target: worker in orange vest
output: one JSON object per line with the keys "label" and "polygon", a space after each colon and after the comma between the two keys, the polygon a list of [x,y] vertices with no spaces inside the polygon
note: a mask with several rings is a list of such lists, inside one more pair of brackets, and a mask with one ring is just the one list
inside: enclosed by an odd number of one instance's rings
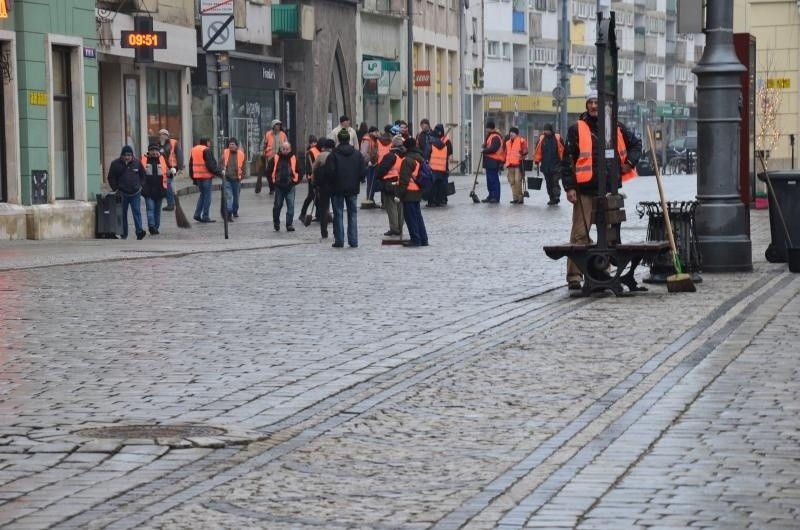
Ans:
{"label": "worker in orange vest", "polygon": [[519,135],[519,130],[516,126],[509,129],[509,135],[508,139],[505,143],[505,165],[508,172],[507,176],[512,192],[512,197],[511,204],[524,204],[523,185],[523,162],[528,153],[528,144],[524,137]]}
{"label": "worker in orange vest", "polygon": [[215,159],[211,148],[209,138],[205,137],[201,137],[197,145],[192,148],[190,157],[189,166],[190,176],[199,189],[199,194],[193,219],[202,223],[212,223],[216,221],[209,216],[212,197],[212,178],[215,176],[221,176],[222,172]]}
{"label": "worker in orange vest", "polygon": [[[271,123],[270,130],[265,132],[264,139],[264,162],[265,173],[267,166],[282,145],[288,141],[287,135],[283,132],[281,119],[273,119]],[[275,188],[269,173],[266,173],[269,189],[269,194],[273,196]]]}
{"label": "worker in orange vest", "polygon": [[295,187],[299,182],[302,169],[295,155],[292,151],[292,145],[285,141],[280,147],[278,153],[269,161],[267,172],[271,182],[276,190],[273,211],[273,223],[275,231],[280,231],[280,216],[284,201],[287,207],[286,220],[286,232],[295,232],[293,225],[295,197]]}
{"label": "worker in orange vest", "polygon": [[447,202],[447,187],[449,175],[449,169],[448,164],[453,152],[452,143],[445,133],[443,124],[436,124],[427,140],[427,144],[429,152],[429,163],[435,179],[427,205],[429,207],[439,207],[446,206]]}
{"label": "worker in orange vest", "polygon": [[233,218],[238,218],[239,200],[242,179],[246,178],[246,157],[244,151],[240,148],[236,138],[231,137],[228,141],[228,145],[223,152],[222,159],[222,165],[225,175],[224,183],[225,187],[227,217],[229,222],[233,222]]}
{"label": "worker in orange vest", "polygon": [[[368,208],[375,207],[374,197],[375,191],[375,182],[374,175],[378,157],[378,128],[371,125],[361,139],[360,150],[367,164],[367,172],[366,177],[367,183],[366,198],[365,202]],[[362,204],[362,208],[366,205]]]}
{"label": "worker in orange vest", "polygon": [[174,210],[174,199],[173,180],[177,173],[184,171],[184,161],[183,152],[180,143],[175,139],[170,137],[170,132],[166,129],[159,130],[160,144],[160,150],[167,163],[168,168],[167,185],[167,193],[166,195],[167,203],[163,210],[168,211]]}
{"label": "worker in orange vest", "polygon": [[500,187],[499,174],[505,161],[505,156],[503,146],[503,139],[500,133],[495,127],[495,123],[491,120],[486,122],[486,135],[482,150],[483,166],[486,172],[486,176],[488,196],[480,202],[487,203],[499,203],[500,197]]}
{"label": "worker in orange vest", "polygon": [[543,131],[538,140],[534,155],[534,161],[537,167],[537,171],[541,170],[544,174],[546,186],[549,197],[548,205],[557,205],[560,200],[561,189],[558,183],[559,169],[564,156],[564,151],[565,147],[561,135],[554,132],[552,124],[547,123],[544,127]]}
{"label": "worker in orange vest", "polygon": [[[618,123],[617,138],[617,161],[612,158],[606,159],[604,148],[597,141],[599,103],[596,90],[586,96],[586,110],[568,130],[567,140],[564,159],[560,167],[562,183],[566,192],[566,199],[573,204],[572,226],[569,243],[578,244],[590,244],[589,231],[593,221],[592,215],[594,204],[599,188],[597,174],[598,163],[607,163],[606,179],[616,178],[616,169],[614,165],[618,162],[623,181],[627,175],[635,174],[635,167],[642,154],[642,143],[622,123]],[[569,259],[567,265],[567,281],[569,290],[581,290],[582,275],[579,268]],[[608,229],[608,239],[611,243],[616,236]],[[611,189],[607,183],[606,190]]]}
{"label": "worker in orange vest", "polygon": [[159,144],[149,144],[147,153],[142,155],[140,162],[145,171],[145,180],[142,187],[142,195],[145,199],[148,228],[151,235],[155,235],[159,234],[160,222],[162,207],[161,208],[162,199],[166,196],[168,177],[168,168],[166,160],[161,154]]}

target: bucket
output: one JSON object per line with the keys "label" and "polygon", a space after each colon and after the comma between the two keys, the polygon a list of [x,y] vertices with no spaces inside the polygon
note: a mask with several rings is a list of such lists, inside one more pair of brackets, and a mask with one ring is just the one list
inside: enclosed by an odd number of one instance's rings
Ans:
{"label": "bucket", "polygon": [[789,269],[791,272],[800,273],[800,248],[787,248],[787,260]]}
{"label": "bucket", "polygon": [[542,184],[543,178],[539,177],[528,177],[527,180],[527,187],[530,189],[536,190],[540,190],[542,186]]}

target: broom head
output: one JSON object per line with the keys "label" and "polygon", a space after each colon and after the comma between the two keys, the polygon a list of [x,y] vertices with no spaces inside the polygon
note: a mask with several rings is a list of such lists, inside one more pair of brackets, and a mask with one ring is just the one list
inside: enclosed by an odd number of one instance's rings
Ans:
{"label": "broom head", "polygon": [[176,223],[179,228],[186,229],[191,228],[191,224],[188,220],[180,204],[179,199],[177,194],[174,195],[175,209],[175,213]]}
{"label": "broom head", "polygon": [[470,194],[470,198],[472,199],[473,203],[480,203],[480,200],[478,196],[475,191],[472,191]]}
{"label": "broom head", "polygon": [[667,290],[672,293],[681,292],[696,292],[696,288],[693,281],[688,273],[681,273],[673,275],[667,277]]}

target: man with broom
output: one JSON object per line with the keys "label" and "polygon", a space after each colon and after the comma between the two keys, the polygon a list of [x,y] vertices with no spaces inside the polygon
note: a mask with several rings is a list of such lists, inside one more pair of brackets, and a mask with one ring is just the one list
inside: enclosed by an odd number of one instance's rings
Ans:
{"label": "man with broom", "polygon": [[[570,244],[590,244],[589,231],[593,221],[592,217],[594,200],[598,193],[597,164],[605,159],[602,147],[597,141],[599,103],[597,91],[591,91],[586,98],[586,111],[579,116],[578,121],[569,128],[565,153],[561,166],[561,178],[567,200],[573,204],[572,226],[570,237]],[[622,181],[635,174],[635,167],[642,153],[642,143],[622,123],[618,123],[617,138],[617,160],[619,164]],[[582,273],[572,260],[567,261],[567,283],[570,290],[581,290]],[[608,226],[608,241],[613,242],[617,237]],[[610,170],[605,173],[608,179],[616,173]],[[609,159],[606,164],[614,164]],[[605,189],[611,189],[608,183]]]}

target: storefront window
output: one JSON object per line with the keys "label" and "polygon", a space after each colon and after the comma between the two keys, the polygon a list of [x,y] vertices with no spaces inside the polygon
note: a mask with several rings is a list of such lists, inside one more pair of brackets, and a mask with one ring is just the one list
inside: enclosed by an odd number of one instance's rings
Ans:
{"label": "storefront window", "polygon": [[264,133],[269,129],[270,122],[276,117],[274,92],[247,88],[237,88],[232,95],[232,136],[236,137],[244,149],[250,162],[254,162],[255,158],[262,154]]}
{"label": "storefront window", "polygon": [[159,138],[158,131],[162,129],[168,129],[171,137],[180,140],[181,136],[180,72],[173,70],[161,70],[152,68],[147,70],[147,134],[150,142],[157,142]]}

